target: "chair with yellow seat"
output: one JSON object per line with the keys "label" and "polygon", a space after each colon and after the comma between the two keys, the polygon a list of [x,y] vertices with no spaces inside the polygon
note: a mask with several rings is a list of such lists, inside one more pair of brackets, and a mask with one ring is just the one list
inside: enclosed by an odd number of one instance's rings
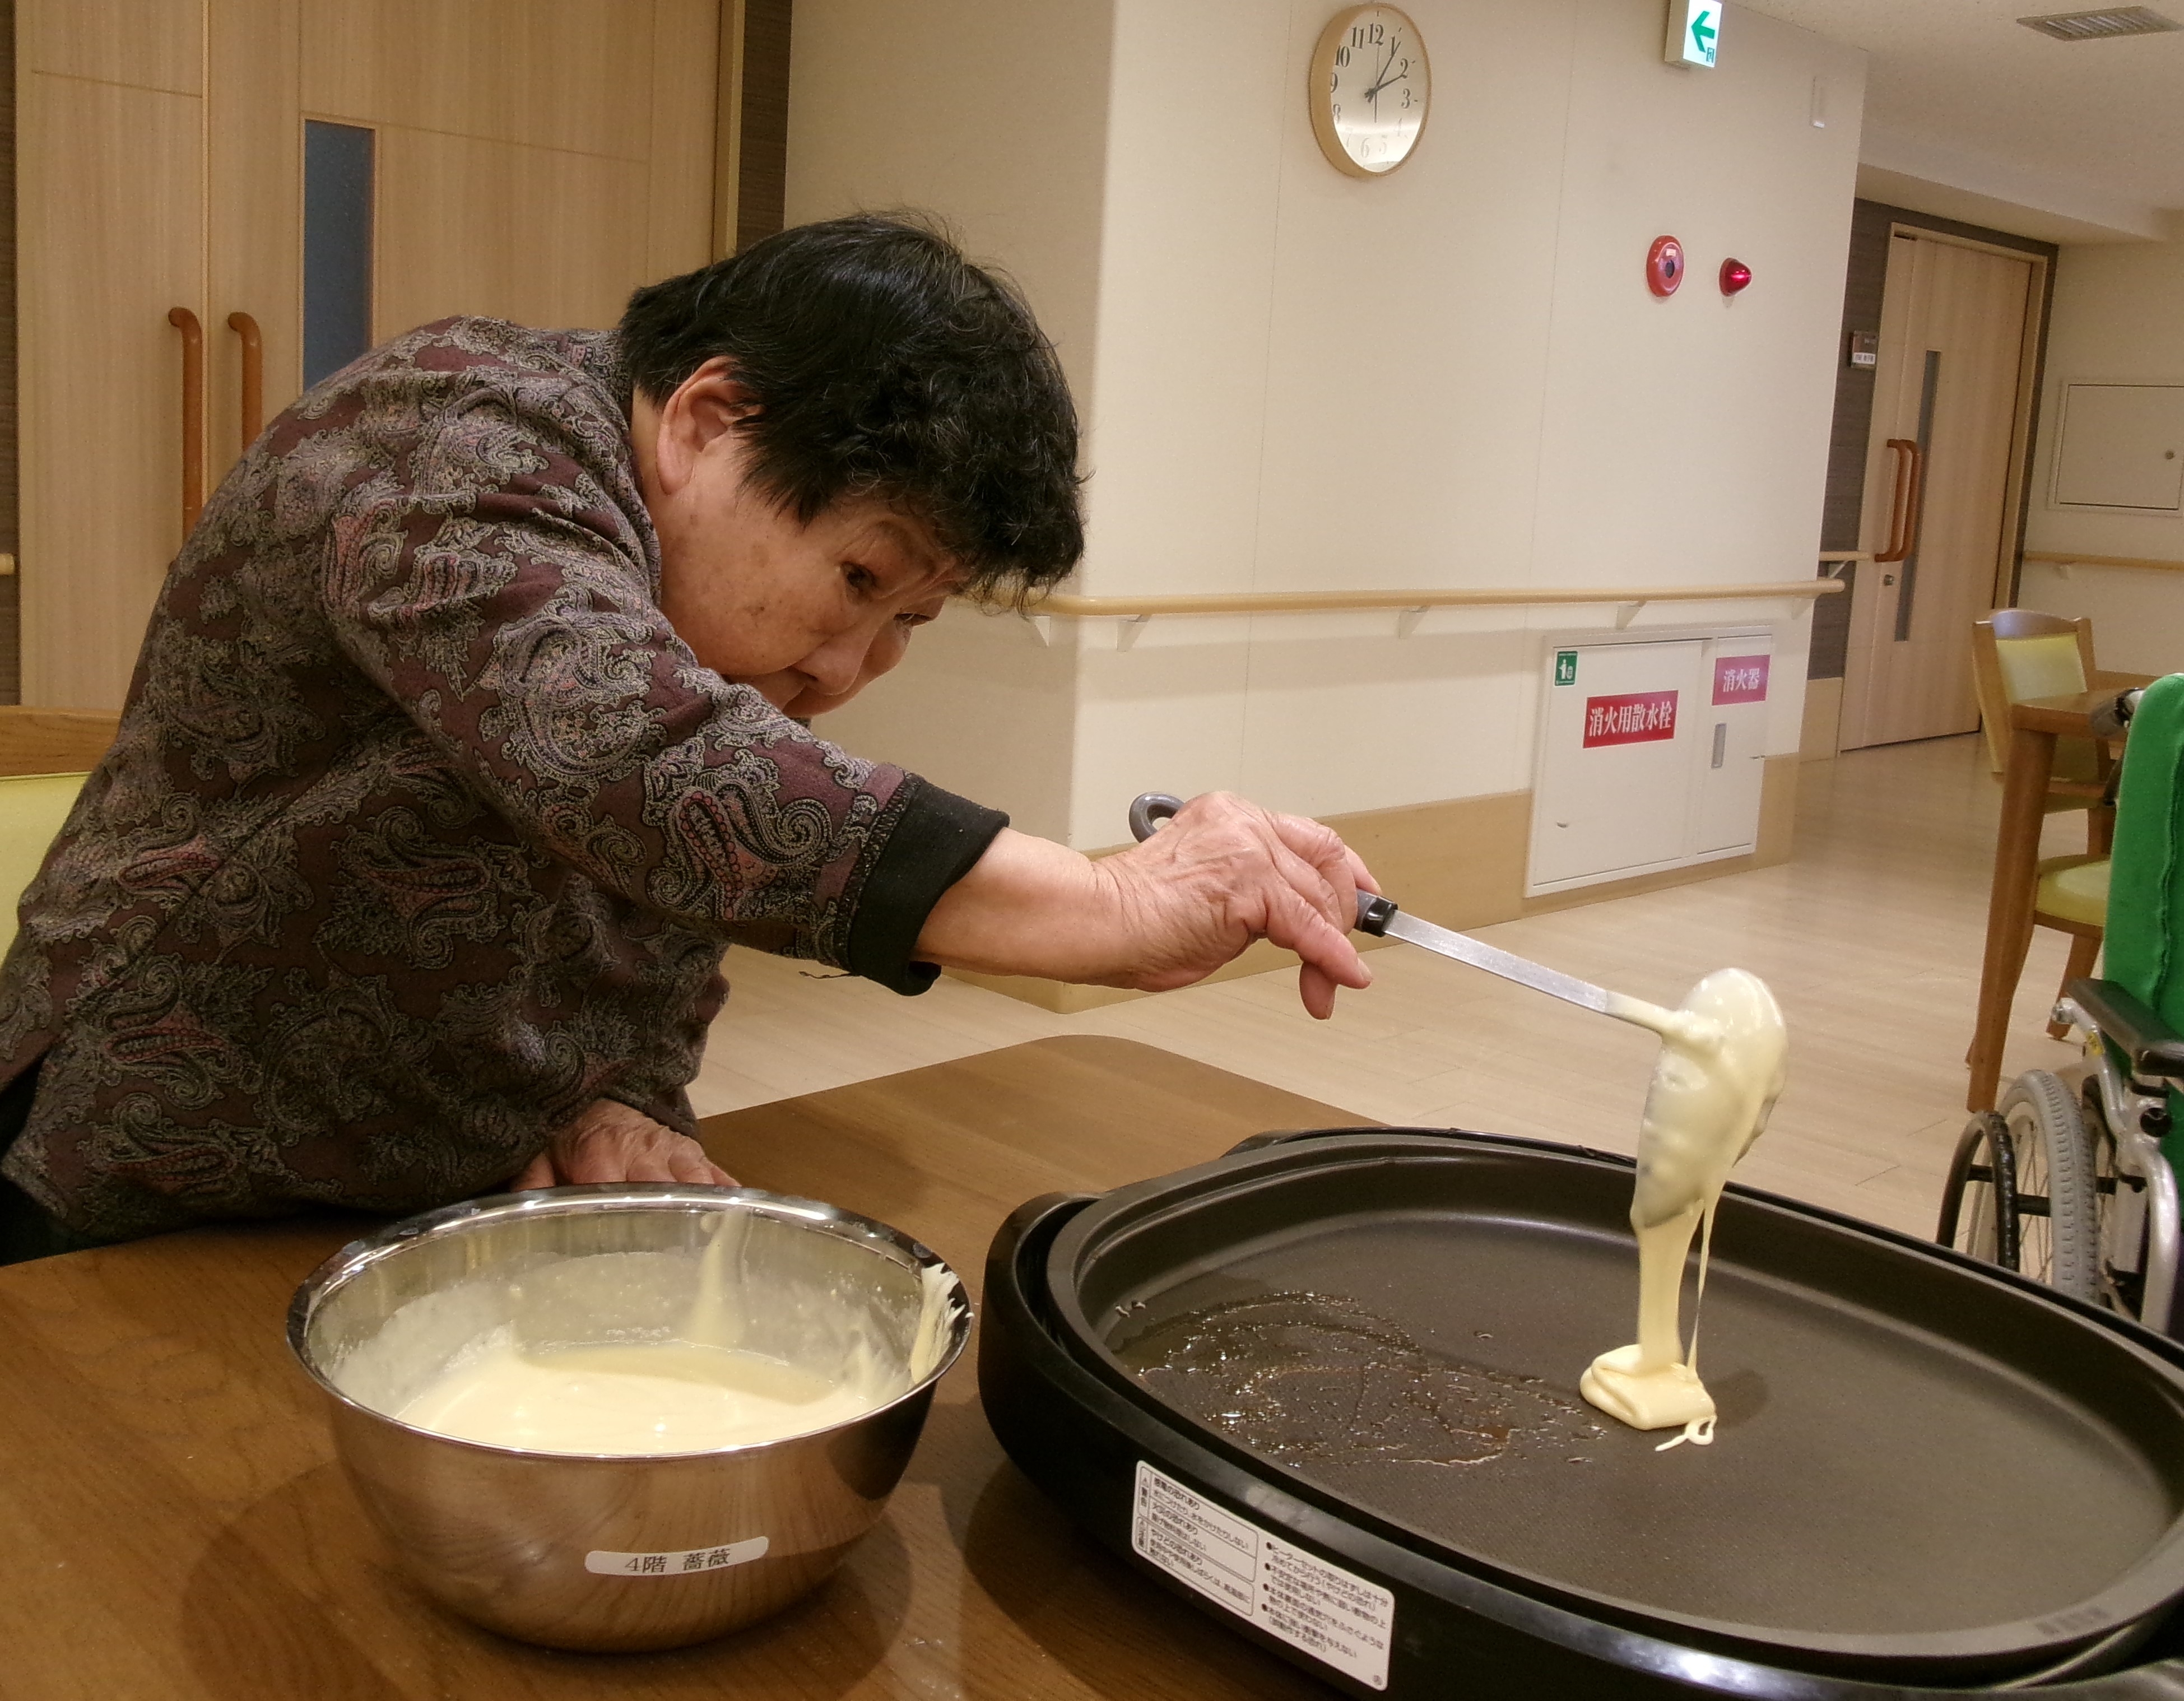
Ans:
{"label": "chair with yellow seat", "polygon": [[[2114,810],[2104,796],[2114,761],[2108,746],[2098,739],[2059,739],[2043,811],[2049,815],[2083,809],[2087,814],[2087,852],[2045,859],[2038,862],[2033,922],[2072,936],[2063,984],[2092,975],[2103,939]],[[2083,693],[2097,683],[2092,622],[2030,610],[2003,609],[1974,624],[1975,681],[1992,769],[1998,778],[2007,767],[2011,737],[2010,705],[2029,699]],[[2008,1011],[1986,1012],[1986,1023],[2007,1027]],[[2067,1037],[2068,1026],[2050,1022],[2048,1032],[2057,1040]],[[2013,981],[2020,974],[2028,940],[2020,949]],[[1976,1054],[1984,1033],[1975,1035],[1971,1055]]]}
{"label": "chair with yellow seat", "polygon": [[114,739],[117,716],[0,705],[0,954],[11,944],[17,929],[17,907],[22,891],[33,878],[89,774]]}
{"label": "chair with yellow seat", "polygon": [[[1998,780],[2006,769],[2012,734],[2008,710],[2013,704],[2034,698],[2083,693],[2098,683],[2091,620],[2020,609],[2003,609],[1973,624],[1974,683],[1992,771]],[[2044,809],[2048,815],[2083,809],[2087,812],[2087,851],[2105,855],[2113,829],[2113,806],[2104,798],[2114,761],[2107,745],[2092,739],[2061,739],[2058,742]]]}

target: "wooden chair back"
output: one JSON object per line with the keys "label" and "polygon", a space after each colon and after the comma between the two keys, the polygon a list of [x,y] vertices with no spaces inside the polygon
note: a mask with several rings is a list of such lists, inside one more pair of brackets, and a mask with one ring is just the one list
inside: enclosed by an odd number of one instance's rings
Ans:
{"label": "wooden chair back", "polygon": [[47,710],[0,705],[0,953],[14,940],[20,894],[41,868],[49,846],[68,816],[88,772],[103,759],[118,729],[119,715],[88,711]]}
{"label": "wooden chair back", "polygon": [[[2036,611],[2005,608],[1974,624],[1973,647],[1975,683],[1992,770],[1999,774],[2006,765],[2010,738],[2009,705],[2026,699],[2086,691],[2097,673],[2091,618],[2070,618]],[[2093,751],[2058,749],[2057,778],[2080,779],[2077,769],[2092,766]]]}
{"label": "wooden chair back", "polygon": [[89,711],[57,710],[0,705],[0,777],[66,773],[82,774],[97,767],[115,737],[119,714]]}

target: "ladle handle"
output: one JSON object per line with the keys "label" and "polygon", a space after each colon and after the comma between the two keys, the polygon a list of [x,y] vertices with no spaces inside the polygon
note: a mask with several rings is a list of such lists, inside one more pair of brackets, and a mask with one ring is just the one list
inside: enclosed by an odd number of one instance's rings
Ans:
{"label": "ladle handle", "polygon": [[1134,839],[1143,843],[1176,815],[1184,806],[1183,800],[1170,795],[1148,792],[1135,798],[1130,806],[1128,815],[1129,825]]}
{"label": "ladle handle", "polygon": [[[1184,800],[1171,795],[1149,792],[1135,797],[1128,811],[1129,825],[1135,840],[1144,843],[1184,808]],[[1357,895],[1357,929],[1377,936],[1383,934],[1390,918],[1396,913],[1396,906],[1389,901],[1360,890]]]}

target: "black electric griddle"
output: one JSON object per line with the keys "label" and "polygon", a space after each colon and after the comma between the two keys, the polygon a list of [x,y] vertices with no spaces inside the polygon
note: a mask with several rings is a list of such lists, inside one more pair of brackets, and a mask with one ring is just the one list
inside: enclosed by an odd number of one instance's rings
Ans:
{"label": "black electric griddle", "polygon": [[2167,1615],[2184,1596],[2184,1355],[2175,1344],[1986,1264],[1816,1208],[1732,1185],[1716,1224],[1699,1362],[1722,1411],[1715,1445],[1673,1448],[1593,1414],[1575,1393],[1585,1363],[1635,1332],[1630,1160],[1568,1147],[1451,1131],[1362,1129],[1260,1138],[1216,1163],[1104,1196],[1034,1201],[1006,1224],[989,1255],[979,1382],[990,1422],[1016,1463],[1108,1546],[1284,1655],[1353,1693],[1411,1696],[1738,1694],[1813,1701],[2031,1686],[2104,1701],[2184,1696],[2184,1660],[2164,1663]]}

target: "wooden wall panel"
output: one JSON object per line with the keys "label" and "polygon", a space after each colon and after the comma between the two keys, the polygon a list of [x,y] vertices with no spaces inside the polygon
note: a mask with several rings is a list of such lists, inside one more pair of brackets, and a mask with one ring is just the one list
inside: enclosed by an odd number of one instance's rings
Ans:
{"label": "wooden wall panel", "polygon": [[42,707],[112,708],[122,703],[147,616],[166,566],[181,543],[181,338],[165,315],[176,304],[208,316],[203,298],[201,100],[189,96],[35,73],[23,78],[20,217],[24,249],[37,258],[22,274],[24,700]]}
{"label": "wooden wall panel", "polygon": [[605,326],[614,324],[630,291],[646,279],[648,205],[646,168],[640,163],[384,126],[379,132],[378,224],[375,270],[374,336],[380,341],[451,313],[489,315],[539,326]]}
{"label": "wooden wall panel", "polygon": [[655,0],[649,163],[649,219],[645,271],[648,281],[678,274],[705,265],[712,258],[711,235],[716,132],[717,59],[722,42],[719,0]]}
{"label": "wooden wall panel", "polygon": [[653,55],[652,0],[306,0],[304,10],[304,106],[309,114],[642,160],[650,151]]}
{"label": "wooden wall panel", "polygon": [[31,0],[22,8],[18,40],[25,70],[193,95],[203,92],[203,0]]}

